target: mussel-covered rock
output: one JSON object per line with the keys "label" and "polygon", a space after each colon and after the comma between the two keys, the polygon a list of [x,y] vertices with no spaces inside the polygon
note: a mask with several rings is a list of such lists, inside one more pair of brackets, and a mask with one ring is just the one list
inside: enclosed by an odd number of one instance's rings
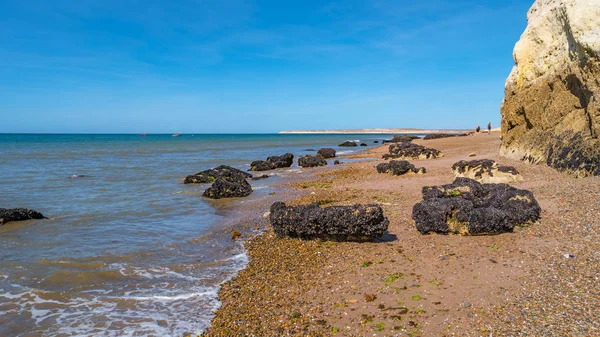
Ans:
{"label": "mussel-covered rock", "polygon": [[215,168],[202,171],[193,175],[187,176],[184,182],[185,184],[194,183],[211,183],[215,182],[217,178],[228,176],[235,174],[241,175],[245,178],[252,178],[252,175],[238,169],[226,165],[222,165]]}
{"label": "mussel-covered rock", "polygon": [[338,145],[338,146],[343,147],[354,147],[358,146],[356,142],[352,141],[347,141],[343,143]]}
{"label": "mussel-covered rock", "polygon": [[224,176],[217,178],[215,182],[204,192],[203,196],[209,198],[216,199],[240,197],[245,197],[251,194],[253,190],[250,184],[249,184],[244,176],[237,174],[233,174],[229,176]]}
{"label": "mussel-covered rock", "polygon": [[413,138],[407,135],[394,135],[393,139],[391,141],[392,143],[405,142],[412,142]]}
{"label": "mussel-covered rock", "polygon": [[469,161],[462,160],[456,163],[451,167],[456,177],[465,177],[473,179],[483,183],[508,183],[522,181],[523,179],[519,172],[513,167],[500,165],[493,160],[484,159]]}
{"label": "mussel-covered rock", "polygon": [[342,163],[338,160],[335,160],[334,163],[334,165],[338,165]]}
{"label": "mussel-covered rock", "polygon": [[361,143],[360,146],[369,146],[365,143]]}
{"label": "mussel-covered rock", "polygon": [[525,226],[539,220],[541,209],[531,191],[517,189],[506,184],[483,184],[468,178],[456,178],[452,184],[431,187],[427,186],[423,188],[422,192],[424,200],[414,205],[412,216],[420,233],[425,234],[432,232],[444,234],[451,233],[465,235],[474,235],[493,234],[512,231],[516,226]]}
{"label": "mussel-covered rock", "polygon": [[394,143],[390,144],[389,149],[389,154],[383,155],[383,159],[433,159],[444,156],[438,149],[429,148],[413,143],[402,142],[400,143]]}
{"label": "mussel-covered rock", "polygon": [[0,225],[4,224],[11,221],[18,221],[34,219],[44,219],[45,217],[40,213],[36,211],[24,208],[13,208],[9,209],[5,208],[0,208]]}
{"label": "mussel-covered rock", "polygon": [[398,161],[392,160],[391,162],[378,164],[376,168],[378,173],[388,173],[394,175],[402,175],[408,173],[412,173],[421,174],[426,173],[426,169],[424,167],[418,168],[414,166],[414,165],[407,161],[403,160]]}
{"label": "mussel-covered rock", "polygon": [[378,205],[331,206],[322,208],[316,203],[305,206],[287,206],[282,202],[275,202],[270,209],[270,220],[276,234],[280,237],[297,237],[305,239],[318,238],[324,238],[342,240],[371,240],[382,236],[388,228],[389,220],[384,216],[382,208]]}
{"label": "mussel-covered rock", "polygon": [[317,152],[317,156],[322,158],[327,159],[336,157],[336,150],[332,148],[322,148]]}
{"label": "mussel-covered rock", "polygon": [[374,143],[379,143],[379,141],[377,140],[375,140]]}
{"label": "mussel-covered rock", "polygon": [[281,156],[271,156],[266,159],[266,161],[261,160],[253,161],[250,166],[251,166],[250,171],[263,171],[289,167],[292,165],[294,156],[290,153],[287,153]]}
{"label": "mussel-covered rock", "polygon": [[315,156],[309,155],[305,155],[307,156],[303,156],[298,159],[298,165],[302,167],[312,167],[325,166],[327,165],[327,161],[322,158]]}

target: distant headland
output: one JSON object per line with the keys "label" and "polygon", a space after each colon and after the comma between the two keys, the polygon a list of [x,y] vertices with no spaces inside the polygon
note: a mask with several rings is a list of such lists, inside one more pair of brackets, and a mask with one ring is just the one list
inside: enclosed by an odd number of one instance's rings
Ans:
{"label": "distant headland", "polygon": [[287,130],[278,132],[281,134],[420,134],[443,133],[459,134],[471,131],[473,129],[429,129],[407,128],[371,128],[369,129],[350,129],[328,130]]}

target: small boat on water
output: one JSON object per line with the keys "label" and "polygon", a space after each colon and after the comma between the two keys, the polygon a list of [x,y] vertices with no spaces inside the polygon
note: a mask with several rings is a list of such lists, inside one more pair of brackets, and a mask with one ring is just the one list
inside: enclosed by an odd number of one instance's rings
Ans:
{"label": "small boat on water", "polygon": [[173,137],[177,137],[181,136],[181,133],[176,133],[172,134]]}
{"label": "small boat on water", "polygon": [[147,133],[141,133],[139,134],[138,135],[138,136],[143,137],[143,136],[147,136]]}

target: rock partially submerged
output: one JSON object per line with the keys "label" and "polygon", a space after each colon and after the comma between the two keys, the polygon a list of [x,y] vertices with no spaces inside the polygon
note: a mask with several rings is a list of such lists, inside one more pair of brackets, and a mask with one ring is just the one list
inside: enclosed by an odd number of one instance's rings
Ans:
{"label": "rock partially submerged", "polygon": [[444,155],[438,150],[432,148],[428,148],[421,145],[410,143],[404,142],[399,143],[394,143],[390,144],[389,149],[389,154],[383,155],[383,159],[435,159]]}
{"label": "rock partially submerged", "polygon": [[465,177],[470,178],[482,183],[508,183],[522,181],[523,179],[519,172],[514,167],[501,165],[492,160],[486,159],[468,161],[462,160],[456,163],[452,166],[452,170],[456,177]]}
{"label": "rock partially submerged", "polygon": [[456,137],[463,137],[469,135],[466,133],[455,134],[443,133],[435,133],[431,134],[427,134],[423,139],[425,140],[429,140],[445,138]]}
{"label": "rock partially submerged", "polygon": [[234,175],[235,174],[243,176],[245,178],[252,178],[252,175],[238,169],[225,165],[218,166],[219,167],[202,171],[194,175],[190,175],[186,177],[184,182],[185,184],[194,183],[211,183],[216,182],[217,178]]}
{"label": "rock partially submerged", "polygon": [[338,146],[343,147],[354,147],[358,146],[356,142],[352,141],[347,141],[343,143],[338,145]]}
{"label": "rock partially submerged", "polygon": [[327,159],[336,157],[336,150],[332,148],[322,148],[317,152],[317,156],[323,158],[323,159]]}
{"label": "rock partially submerged", "polygon": [[361,143],[360,146],[369,146],[365,143]]}
{"label": "rock partially submerged", "polygon": [[262,171],[271,170],[279,168],[285,168],[292,166],[294,157],[292,153],[287,153],[281,156],[271,156],[266,159],[266,161],[260,160],[252,162],[250,170],[253,171]]}
{"label": "rock partially submerged", "polygon": [[541,210],[531,191],[517,189],[506,184],[483,184],[468,178],[456,178],[452,184],[431,187],[426,185],[422,190],[424,200],[414,205],[412,216],[416,223],[418,231],[423,234],[433,232],[443,234],[477,235],[494,234],[511,231],[517,226],[525,226],[533,223],[539,219]]}
{"label": "rock partially submerged", "polygon": [[4,224],[11,221],[20,221],[34,219],[45,219],[45,217],[40,213],[36,211],[24,208],[11,208],[13,209],[0,208],[0,225]]}
{"label": "rock partially submerged", "polygon": [[334,165],[338,165],[342,163],[338,160],[335,160],[334,163]]}
{"label": "rock partially submerged", "polygon": [[276,234],[280,237],[297,237],[305,239],[322,238],[341,240],[357,240],[362,241],[375,239],[382,236],[388,228],[389,220],[384,216],[382,208],[378,205],[331,206],[322,208],[316,203],[305,206],[287,206],[282,202],[275,202],[270,209],[270,220]]}
{"label": "rock partially submerged", "polygon": [[418,168],[409,162],[404,160],[396,161],[393,160],[388,163],[382,163],[378,164],[376,168],[378,173],[388,173],[394,175],[401,175],[409,173],[421,174],[426,173],[426,169],[424,167]]}
{"label": "rock partially submerged", "polygon": [[310,155],[306,155],[299,158],[298,163],[299,166],[304,167],[312,167],[325,166],[327,165],[327,161],[326,161],[322,158],[315,156]]}
{"label": "rock partially submerged", "polygon": [[203,196],[208,198],[215,199],[242,197],[250,195],[253,191],[251,185],[247,182],[246,177],[235,173],[228,176],[220,176],[203,194]]}

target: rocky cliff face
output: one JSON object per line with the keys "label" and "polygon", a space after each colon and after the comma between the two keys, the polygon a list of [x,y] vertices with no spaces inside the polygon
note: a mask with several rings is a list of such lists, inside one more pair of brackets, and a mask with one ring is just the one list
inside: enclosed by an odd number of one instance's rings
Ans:
{"label": "rocky cliff face", "polygon": [[600,175],[600,64],[600,0],[536,0],[528,14],[528,25],[514,49],[514,66],[505,86],[505,98],[502,105],[502,143],[501,154],[510,158],[526,160],[535,163],[543,163],[578,176]]}

